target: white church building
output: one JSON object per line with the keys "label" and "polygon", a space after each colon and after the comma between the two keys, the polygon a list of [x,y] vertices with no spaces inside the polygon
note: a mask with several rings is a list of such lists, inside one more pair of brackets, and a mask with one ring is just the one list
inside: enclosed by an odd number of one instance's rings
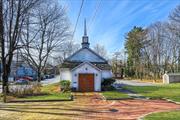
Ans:
{"label": "white church building", "polygon": [[101,91],[101,83],[104,78],[111,78],[112,76],[111,66],[108,63],[104,58],[96,53],[91,49],[89,47],[90,44],[88,38],[86,28],[86,22],[85,20],[84,29],[84,35],[82,38],[82,48],[77,51],[66,59],[64,61],[62,65],[61,64],[60,75],[60,79],[63,80],[70,80],[71,82],[71,87],[77,91],[85,92],[86,91]]}

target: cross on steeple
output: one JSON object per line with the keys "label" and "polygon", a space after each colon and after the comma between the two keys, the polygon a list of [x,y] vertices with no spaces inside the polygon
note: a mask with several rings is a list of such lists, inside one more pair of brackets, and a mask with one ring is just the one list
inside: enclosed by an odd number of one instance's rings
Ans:
{"label": "cross on steeple", "polygon": [[87,33],[86,22],[86,18],[84,21],[84,36],[82,38],[82,43],[81,43],[83,48],[89,48],[89,45]]}

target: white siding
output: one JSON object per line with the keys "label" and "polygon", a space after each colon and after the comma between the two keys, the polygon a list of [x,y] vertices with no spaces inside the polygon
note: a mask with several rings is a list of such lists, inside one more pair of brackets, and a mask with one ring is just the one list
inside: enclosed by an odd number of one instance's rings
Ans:
{"label": "white siding", "polygon": [[71,75],[71,71],[69,69],[65,68],[64,68],[60,70],[60,80],[70,80],[71,82],[72,78]]}
{"label": "white siding", "polygon": [[100,71],[89,64],[86,63],[81,66],[72,71],[72,86],[76,88],[77,90],[78,88],[78,82],[79,74],[82,73],[89,73],[94,74],[94,85],[95,91],[101,91],[101,71]]}
{"label": "white siding", "polygon": [[111,78],[112,77],[112,73],[111,70],[103,70],[102,73],[102,79],[105,78]]}

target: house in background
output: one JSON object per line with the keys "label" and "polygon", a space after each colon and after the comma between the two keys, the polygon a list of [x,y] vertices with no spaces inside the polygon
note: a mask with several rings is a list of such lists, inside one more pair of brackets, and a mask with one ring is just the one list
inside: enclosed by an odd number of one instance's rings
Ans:
{"label": "house in background", "polygon": [[26,64],[22,64],[17,68],[16,72],[16,76],[14,77],[18,78],[29,77],[31,77],[35,80],[37,77],[37,72],[27,65]]}
{"label": "house in background", "polygon": [[90,43],[89,42],[86,30],[86,22],[85,20],[84,29],[84,35],[82,38],[82,48],[80,49],[72,55],[65,59],[61,67],[60,72],[60,79],[63,80],[70,80],[71,82],[71,87],[75,89],[77,90],[75,91],[101,91],[101,83],[104,78],[110,78],[112,77],[111,66],[107,63],[109,62],[102,57],[89,48]]}
{"label": "house in background", "polygon": [[9,77],[9,81],[13,81],[19,78],[28,77],[32,77],[34,79],[38,78],[37,77],[37,72],[27,64],[23,61],[21,60],[17,61],[19,62],[15,61],[12,61],[11,68],[10,76]]}

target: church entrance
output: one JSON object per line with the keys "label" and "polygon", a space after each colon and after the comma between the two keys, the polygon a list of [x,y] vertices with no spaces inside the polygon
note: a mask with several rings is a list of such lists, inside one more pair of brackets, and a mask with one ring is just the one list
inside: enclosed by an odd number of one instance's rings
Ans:
{"label": "church entrance", "polygon": [[79,91],[84,92],[90,92],[94,91],[94,74],[79,74]]}

